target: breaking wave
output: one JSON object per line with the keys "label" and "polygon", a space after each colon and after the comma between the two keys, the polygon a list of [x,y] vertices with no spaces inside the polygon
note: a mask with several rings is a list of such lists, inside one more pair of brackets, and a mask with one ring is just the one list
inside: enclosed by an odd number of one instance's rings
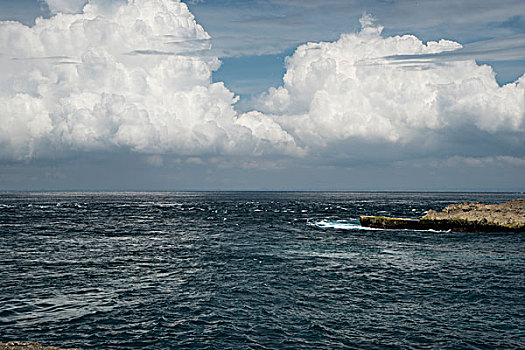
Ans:
{"label": "breaking wave", "polygon": [[359,219],[335,220],[327,220],[323,219],[318,221],[308,221],[307,224],[316,227],[326,229],[333,229],[356,230],[380,230],[375,228],[364,227],[360,225]]}

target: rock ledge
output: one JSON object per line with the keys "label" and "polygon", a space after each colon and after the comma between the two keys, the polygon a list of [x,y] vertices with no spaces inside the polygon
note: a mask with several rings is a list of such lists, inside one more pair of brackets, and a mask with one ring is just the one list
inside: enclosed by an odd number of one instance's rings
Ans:
{"label": "rock ledge", "polygon": [[427,214],[417,219],[394,218],[375,216],[360,216],[361,225],[366,227],[388,229],[402,229],[452,231],[459,232],[525,232],[525,198],[522,198],[500,204],[465,203],[457,204],[452,204],[446,207],[440,212],[429,210]]}

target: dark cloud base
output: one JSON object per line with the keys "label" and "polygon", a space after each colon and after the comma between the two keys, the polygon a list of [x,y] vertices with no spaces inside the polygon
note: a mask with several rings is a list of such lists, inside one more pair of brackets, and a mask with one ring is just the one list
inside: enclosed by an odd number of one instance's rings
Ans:
{"label": "dark cloud base", "polygon": [[525,191],[523,180],[525,176],[525,161],[512,162],[489,158],[479,162],[474,159],[455,158],[448,161],[431,160],[404,162],[396,162],[389,164],[352,166],[343,164],[319,166],[313,166],[295,160],[284,163],[268,160],[267,167],[275,162],[273,168],[248,167],[250,159],[239,159],[237,164],[227,164],[223,162],[195,164],[187,159],[164,159],[162,166],[155,166],[144,157],[131,154],[123,155],[95,155],[91,154],[58,163],[34,162],[30,164],[13,163],[0,165],[0,191],[27,190],[33,191],[44,190],[151,190],[155,191],[202,190],[275,190],[366,191],[492,191],[515,192]]}

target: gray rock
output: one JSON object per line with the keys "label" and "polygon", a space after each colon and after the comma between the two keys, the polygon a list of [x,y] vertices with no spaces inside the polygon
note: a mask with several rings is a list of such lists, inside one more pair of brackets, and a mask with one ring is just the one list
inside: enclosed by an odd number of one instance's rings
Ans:
{"label": "gray rock", "polygon": [[446,207],[440,212],[430,210],[423,216],[418,219],[393,218],[376,216],[360,216],[361,225],[367,227],[389,229],[403,229],[449,231],[464,232],[525,232],[525,199],[518,199],[504,203],[488,205],[489,204],[473,203],[452,204]]}

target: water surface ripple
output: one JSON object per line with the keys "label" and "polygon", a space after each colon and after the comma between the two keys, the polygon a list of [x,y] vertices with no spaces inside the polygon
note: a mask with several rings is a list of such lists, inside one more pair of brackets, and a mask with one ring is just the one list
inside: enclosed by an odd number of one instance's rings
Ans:
{"label": "water surface ripple", "polygon": [[89,349],[169,349],[178,348],[251,349],[425,348],[447,349],[525,348],[525,235],[512,233],[473,234],[442,232],[363,230],[356,221],[359,215],[374,214],[418,217],[428,209],[439,209],[450,203],[466,201],[500,202],[516,198],[514,194],[380,193],[214,192],[120,193],[20,193],[0,193],[0,341],[31,340],[51,345]]}

